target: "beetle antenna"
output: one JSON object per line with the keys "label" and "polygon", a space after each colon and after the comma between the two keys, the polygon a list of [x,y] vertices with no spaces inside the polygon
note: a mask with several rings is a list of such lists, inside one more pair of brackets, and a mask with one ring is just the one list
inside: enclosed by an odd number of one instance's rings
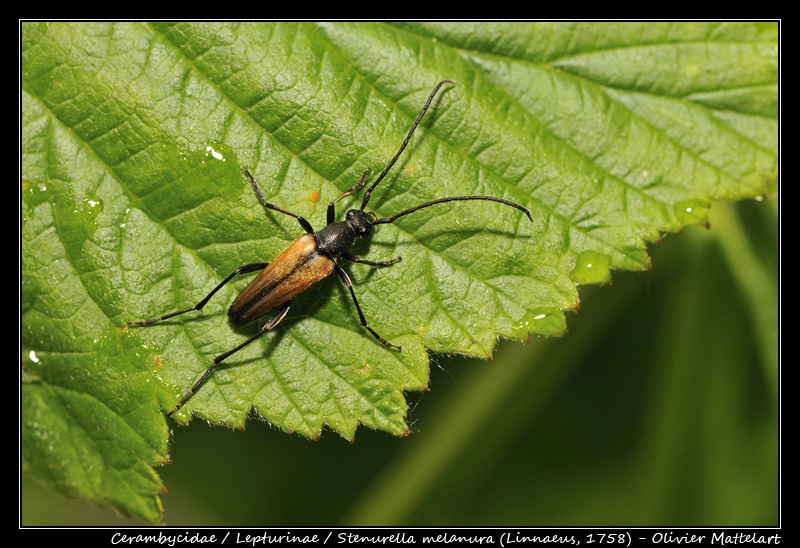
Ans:
{"label": "beetle antenna", "polygon": [[444,202],[456,201],[479,200],[492,201],[513,207],[525,213],[532,223],[533,219],[531,212],[526,208],[518,203],[496,197],[486,196],[461,196],[459,197],[451,197],[439,199],[425,203],[401,212],[393,216],[378,219],[372,222],[372,225],[393,223],[398,218],[421,209]]}
{"label": "beetle antenna", "polygon": [[393,166],[408,144],[412,136],[433,100],[435,96],[443,85],[456,82],[450,80],[443,80],[438,83],[430,94],[425,104],[408,133],[398,151],[381,173],[376,180],[368,189],[365,193],[361,207],[361,212],[365,209],[370,199],[372,192]]}

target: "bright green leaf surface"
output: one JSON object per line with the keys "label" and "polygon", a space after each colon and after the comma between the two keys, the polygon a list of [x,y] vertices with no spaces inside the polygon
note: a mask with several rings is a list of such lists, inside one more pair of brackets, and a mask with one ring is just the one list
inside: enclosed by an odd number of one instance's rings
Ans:
{"label": "bright green leaf surface", "polygon": [[[161,409],[172,407],[216,355],[238,345],[260,327],[230,325],[224,311],[250,276],[225,287],[202,311],[146,328],[126,328],[126,323],[194,305],[238,265],[271,260],[302,231],[294,219],[264,212],[239,169],[247,166],[271,201],[323,227],[326,203],[351,186],[366,167],[379,171],[393,155],[434,84],[445,77],[456,81],[439,95],[403,157],[374,194],[369,207],[382,217],[444,195],[489,194],[521,202],[533,211],[533,224],[511,207],[475,202],[436,206],[382,226],[353,252],[374,261],[402,255],[403,261],[389,269],[347,264],[369,323],[403,352],[388,351],[363,330],[348,293],[333,276],[300,296],[279,328],[225,362],[176,418],[184,423],[192,412],[211,421],[241,427],[252,408],[278,428],[316,438],[325,425],[351,439],[359,424],[397,434],[407,433],[405,392],[428,385],[428,351],[489,357],[497,339],[560,334],[565,330],[564,312],[578,306],[577,283],[606,283],[609,270],[641,270],[650,264],[643,245],[665,232],[705,222],[705,208],[712,199],[763,196],[777,178],[778,51],[776,26],[752,24],[354,24],[63,23],[22,25],[22,432],[24,468],[57,490],[107,504],[152,523],[160,521],[159,480],[151,466],[167,459],[168,430]],[[338,212],[361,202],[344,200]]]}

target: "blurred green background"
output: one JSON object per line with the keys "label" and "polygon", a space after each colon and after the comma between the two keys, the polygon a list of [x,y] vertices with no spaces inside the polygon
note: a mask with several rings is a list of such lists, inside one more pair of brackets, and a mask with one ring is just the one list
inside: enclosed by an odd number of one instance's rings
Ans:
{"label": "blurred green background", "polygon": [[[529,344],[500,342],[493,362],[433,356],[430,392],[409,394],[412,435],[402,439],[361,428],[353,444],[328,431],[317,442],[282,433],[254,419],[240,432],[193,421],[188,428],[174,427],[170,465],[157,469],[170,493],[163,495],[166,525],[562,525],[778,525],[780,505],[779,351],[780,257],[778,199],[760,202],[714,203],[710,211],[711,230],[696,226],[649,246],[653,269],[645,273],[616,273],[610,286],[581,288],[581,310],[568,316],[569,333],[561,339],[535,339]],[[21,525],[142,525],[108,509],[62,498],[24,478],[21,487]]]}

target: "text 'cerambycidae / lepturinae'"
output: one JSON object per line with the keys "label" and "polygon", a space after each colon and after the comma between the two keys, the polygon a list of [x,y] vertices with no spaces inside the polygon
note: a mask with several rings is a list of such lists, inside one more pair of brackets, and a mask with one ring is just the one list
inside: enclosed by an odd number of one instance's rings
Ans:
{"label": "text 'cerambycidae / lepturinae'", "polygon": [[170,416],[182,407],[204,382],[218,364],[277,326],[287,313],[293,298],[334,271],[351,294],[362,325],[386,347],[400,350],[400,347],[388,342],[369,326],[359,304],[349,276],[335,261],[340,258],[353,262],[376,266],[389,266],[399,261],[400,257],[385,261],[371,261],[358,258],[349,252],[356,239],[369,236],[375,225],[392,223],[397,219],[420,209],[451,201],[481,200],[497,202],[513,207],[523,212],[533,221],[530,211],[518,203],[492,196],[470,196],[448,197],[430,201],[388,217],[379,218],[373,213],[364,211],[376,186],[381,182],[403,152],[438,91],[443,85],[454,82],[444,79],[435,86],[396,154],[365,193],[360,208],[347,211],[345,220],[336,222],[334,204],[357,191],[367,182],[368,168],[351,189],[341,194],[327,206],[327,226],[316,233],[307,220],[266,201],[256,182],[248,171],[244,171],[263,206],[268,210],[276,211],[295,218],[306,232],[295,240],[270,263],[253,263],[237,268],[195,306],[148,320],[128,322],[133,326],[149,325],[190,311],[201,310],[214,294],[237,275],[261,270],[260,274],[240,293],[228,310],[228,315],[233,322],[242,324],[255,320],[272,311],[272,316],[259,332],[234,348],[216,357],[209,367],[168,415]]}

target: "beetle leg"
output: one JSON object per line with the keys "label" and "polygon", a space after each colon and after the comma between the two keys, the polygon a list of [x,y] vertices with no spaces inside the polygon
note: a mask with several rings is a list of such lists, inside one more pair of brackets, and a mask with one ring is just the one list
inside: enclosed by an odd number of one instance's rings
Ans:
{"label": "beetle leg", "polygon": [[335,221],[335,213],[334,204],[357,191],[363,186],[370,171],[368,167],[363,174],[355,184],[351,188],[340,195],[329,204],[327,210],[327,224],[330,225]]}
{"label": "beetle leg", "polygon": [[362,311],[355,294],[351,280],[345,271],[340,266],[336,265],[334,267],[342,282],[347,288],[351,294],[360,318],[361,324],[379,341],[386,346],[394,349],[401,350],[401,347],[390,343],[383,338],[367,324],[365,317]]}
{"label": "beetle leg", "polygon": [[237,352],[277,326],[286,315],[291,305],[291,300],[280,306],[272,317],[258,333],[233,349],[218,356],[214,360],[212,364],[203,374],[176,406],[173,410],[166,415],[170,416],[182,407],[200,387],[218,364],[233,354]]}
{"label": "beetle leg", "polygon": [[352,262],[374,266],[390,266],[401,260],[401,256],[390,260],[384,261],[372,261],[359,258],[349,253],[344,253],[342,257]]}
{"label": "beetle leg", "polygon": [[127,323],[131,326],[144,326],[192,311],[201,310],[214,294],[219,290],[233,278],[238,275],[264,269],[270,263],[252,263],[238,268],[227,277],[204,298],[199,303],[192,307],[181,310],[148,320],[140,321],[133,321]]}
{"label": "beetle leg", "polygon": [[243,169],[244,174],[247,176],[257,195],[262,204],[265,208],[279,212],[295,218],[300,223],[302,228],[308,233],[314,233],[314,230],[310,223],[304,218],[300,216],[285,210],[271,203],[267,202],[256,182],[247,169]]}

